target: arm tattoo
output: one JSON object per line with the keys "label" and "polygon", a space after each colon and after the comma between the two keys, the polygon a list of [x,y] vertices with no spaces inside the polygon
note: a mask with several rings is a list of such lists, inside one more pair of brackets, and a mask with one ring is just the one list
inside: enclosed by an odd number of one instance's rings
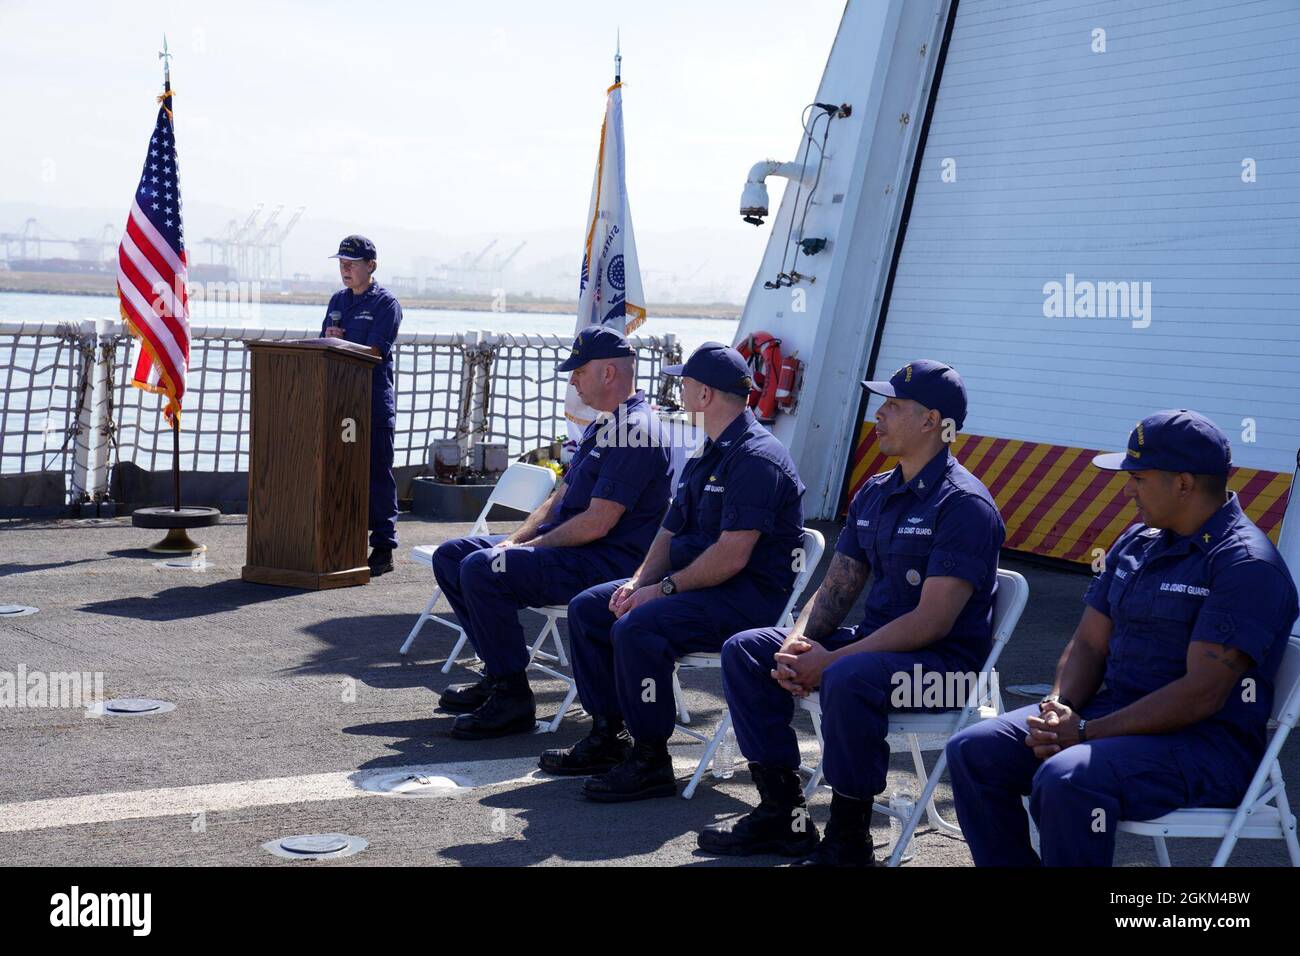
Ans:
{"label": "arm tattoo", "polygon": [[1231,648],[1224,647],[1204,650],[1203,658],[1215,661],[1237,674],[1245,673],[1250,668],[1250,661],[1242,654]]}
{"label": "arm tattoo", "polygon": [[812,640],[817,640],[833,632],[841,625],[865,585],[869,572],[868,565],[836,552],[819,588],[814,595],[810,616],[804,629],[805,636]]}

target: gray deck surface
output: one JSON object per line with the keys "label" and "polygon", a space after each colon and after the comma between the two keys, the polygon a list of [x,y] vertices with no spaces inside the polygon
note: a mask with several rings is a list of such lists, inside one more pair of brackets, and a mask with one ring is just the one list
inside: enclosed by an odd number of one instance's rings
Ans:
{"label": "gray deck surface", "polygon": [[[90,525],[76,521],[0,522],[0,604],[36,605],[38,615],[0,621],[0,671],[103,672],[105,697],[148,696],[176,703],[174,713],[146,718],[87,718],[80,709],[0,708],[0,860],[29,865],[220,864],[308,865],[279,859],[259,848],[266,841],[294,834],[341,831],[368,839],[370,847],[355,857],[317,865],[400,864],[768,865],[779,859],[716,860],[695,851],[695,832],[707,822],[746,810],[757,799],[745,769],[727,782],[707,776],[695,798],[596,806],[579,797],[580,780],[530,777],[537,754],[544,748],[568,745],[587,733],[585,720],[567,719],[558,733],[467,743],[445,735],[453,717],[435,712],[435,691],[471,676],[464,668],[440,674],[453,632],[429,624],[405,663],[396,652],[434,585],[430,571],[408,559],[409,547],[464,534],[469,526],[402,516],[397,570],[365,587],[309,592],[242,583],[246,518],[234,515],[195,536],[209,547],[207,570],[159,570],[145,547],[160,536],[121,519]],[[1006,557],[1003,564],[1030,578],[1031,600],[999,669],[1008,708],[1030,702],[1005,693],[1009,685],[1050,681],[1057,656],[1079,616],[1087,576]],[[476,785],[437,797],[405,798],[367,794],[354,785],[364,771],[416,765],[459,776]],[[683,679],[695,726],[713,727],[722,705],[717,671],[693,671]],[[970,866],[964,842],[922,826],[914,843],[915,865]],[[1232,857],[1236,864],[1286,865],[1281,843],[1246,840]],[[1117,863],[1154,865],[1150,841],[1120,835]],[[1171,842],[1175,863],[1207,864],[1214,848],[1208,840]],[[543,716],[553,713],[564,692],[559,681],[533,678]],[[678,734],[671,744],[683,784],[700,745]],[[1300,756],[1294,737],[1282,753],[1291,794],[1299,795]],[[911,784],[909,756],[893,757],[890,788]],[[830,797],[823,791],[812,802],[814,821],[824,825]],[[939,807],[952,817],[947,784],[938,788]],[[888,843],[888,827],[877,814],[876,845]],[[811,746],[811,724],[801,715],[796,724]],[[825,523],[829,553],[839,526]]]}

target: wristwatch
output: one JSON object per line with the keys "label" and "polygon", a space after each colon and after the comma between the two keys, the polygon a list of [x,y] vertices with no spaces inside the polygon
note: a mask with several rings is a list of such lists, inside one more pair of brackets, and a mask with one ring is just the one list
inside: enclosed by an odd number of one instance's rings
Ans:
{"label": "wristwatch", "polygon": [[1087,739],[1086,729],[1087,719],[1085,718],[1080,718],[1078,725],[1079,742],[1085,742]]}
{"label": "wristwatch", "polygon": [[1072,703],[1060,694],[1050,694],[1039,700],[1040,708],[1045,704],[1051,702],[1059,703],[1074,711],[1075,709]]}
{"label": "wristwatch", "polygon": [[674,594],[678,587],[670,575],[664,577],[660,584],[661,593],[666,596]]}

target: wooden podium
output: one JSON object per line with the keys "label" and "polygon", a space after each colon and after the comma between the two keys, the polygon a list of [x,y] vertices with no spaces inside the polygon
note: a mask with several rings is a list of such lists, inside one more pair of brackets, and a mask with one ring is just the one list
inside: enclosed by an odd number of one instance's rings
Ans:
{"label": "wooden podium", "polygon": [[243,581],[309,589],[341,587],[369,583],[370,575],[366,560],[368,520],[370,411],[373,368],[380,360],[363,347],[338,339],[250,342],[252,393],[246,566],[242,569]]}

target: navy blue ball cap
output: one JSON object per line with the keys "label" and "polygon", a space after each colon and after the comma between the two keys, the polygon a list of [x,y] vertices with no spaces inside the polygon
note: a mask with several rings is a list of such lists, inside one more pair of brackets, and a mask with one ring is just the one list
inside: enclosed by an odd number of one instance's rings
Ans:
{"label": "navy blue ball cap", "polygon": [[746,398],[754,386],[749,365],[736,349],[718,342],[706,342],[697,348],[683,365],[666,366],[661,370],[664,374],[691,378],[719,391]]}
{"label": "navy blue ball cap", "polygon": [[589,325],[581,330],[574,340],[569,358],[557,366],[557,370],[561,372],[573,371],[592,360],[631,356],[636,354],[623,335],[612,329],[601,325]]}
{"label": "navy blue ball cap", "polygon": [[362,260],[370,260],[377,259],[377,253],[376,248],[372,241],[361,235],[350,235],[341,240],[337,254],[328,257],[333,259]]}
{"label": "navy blue ball cap", "polygon": [[915,401],[926,408],[937,410],[944,419],[952,419],[958,429],[963,426],[967,411],[967,395],[963,380],[956,370],[945,364],[934,360],[916,360],[902,367],[887,381],[864,381],[860,384],[869,391],[883,396]]}
{"label": "navy blue ball cap", "polygon": [[1100,454],[1094,457],[1092,464],[1101,469],[1132,471],[1153,470],[1181,473],[1213,475],[1227,475],[1231,467],[1231,446],[1226,434],[1207,418],[1194,410],[1180,409],[1156,412],[1137,424],[1130,435],[1126,452]]}

